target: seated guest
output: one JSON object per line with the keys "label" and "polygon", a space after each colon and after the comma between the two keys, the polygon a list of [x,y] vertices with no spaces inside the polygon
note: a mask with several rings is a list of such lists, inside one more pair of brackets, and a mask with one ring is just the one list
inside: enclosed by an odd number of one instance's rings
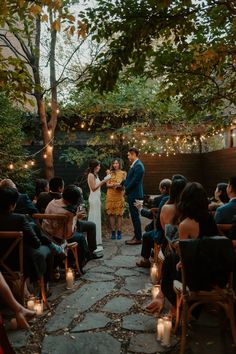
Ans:
{"label": "seated guest", "polygon": [[227,183],[218,183],[214,193],[214,198],[210,203],[208,207],[210,211],[215,211],[218,207],[223,205],[229,202],[229,198],[227,194]]}
{"label": "seated guest", "polygon": [[40,193],[40,194],[37,201],[36,206],[40,213],[44,213],[48,203],[54,199],[59,199],[62,197],[62,193],[64,188],[64,181],[61,177],[57,177],[57,176],[50,179],[49,184],[49,191]]}
{"label": "seated guest", "polygon": [[[29,277],[33,280],[37,280],[44,276],[46,282],[48,282],[50,278],[51,267],[52,263],[51,252],[48,246],[42,245],[39,239],[27,219],[25,215],[13,213],[15,208],[19,194],[15,188],[0,187],[0,231],[23,231],[24,263],[24,274],[26,278]],[[13,268],[17,267],[18,259],[17,255],[11,258],[11,265]],[[6,245],[2,239],[0,249],[1,253],[4,253]]]}
{"label": "seated guest", "polygon": [[[15,213],[23,214],[31,216],[35,213],[38,213],[38,209],[36,207],[32,202],[28,194],[18,193],[19,196],[15,207]],[[3,187],[8,187],[13,188],[17,190],[16,184],[10,179],[4,179],[0,182],[0,186]]]}
{"label": "seated guest", "polygon": [[[181,195],[178,207],[178,211],[180,215],[179,232],[179,239],[193,239],[210,236],[214,236],[218,234],[218,230],[213,217],[208,210],[208,200],[206,192],[202,186],[202,185],[196,182],[192,182],[187,184]],[[175,252],[171,253],[165,258],[163,266],[163,275],[161,285],[162,292],[175,308],[176,302],[176,295],[173,288],[173,281],[176,279],[181,280],[181,275],[179,271],[180,264],[179,261],[179,257]]]}
{"label": "seated guest", "polygon": [[[49,182],[49,193],[43,192],[41,193],[36,204],[37,207],[41,213],[44,213],[46,209],[48,204],[54,199],[62,199],[62,193],[64,189],[64,180],[60,177],[53,177]],[[97,249],[96,240],[96,227],[95,223],[86,220],[82,220],[82,216],[83,217],[87,216],[81,212],[81,218],[79,218],[77,222],[77,226],[78,232],[83,233],[84,231],[87,235],[87,240],[88,246],[90,253],[88,259],[97,259],[102,257],[102,255],[98,255],[93,252]],[[80,191],[81,195],[81,204],[83,201],[83,197],[82,188],[78,187]]]}
{"label": "seated guest", "polygon": [[215,220],[217,224],[231,224],[233,219],[233,216],[236,215],[236,176],[232,176],[229,180],[227,187],[227,194],[229,198],[229,202],[217,208],[215,215]]}
{"label": "seated guest", "polygon": [[[171,180],[169,179],[164,179],[160,182],[159,186],[159,190],[161,194],[157,197],[154,200],[153,204],[153,208],[159,208],[159,207],[163,200],[167,201],[169,197],[169,192],[171,184]],[[141,208],[140,212],[142,216],[151,219],[153,219],[153,214],[150,210],[143,208]],[[154,229],[154,221],[152,221],[152,222],[147,225],[146,224],[145,230],[146,232],[150,231]]]}
{"label": "seated guest", "polygon": [[[23,329],[28,329],[29,327],[27,320],[28,319],[32,318],[35,314],[35,312],[27,309],[23,307],[20,303],[17,302],[12,293],[4,278],[0,272],[0,296],[14,313],[15,314],[16,326]],[[2,319],[0,314],[0,353],[3,354],[14,354],[15,352],[10,344],[6,334]]]}
{"label": "seated guest", "polygon": [[84,220],[84,217],[86,217],[86,212],[84,208],[83,207],[83,193],[82,189],[78,186],[79,189],[81,193],[81,203],[82,211],[84,212],[84,216],[81,212],[81,218],[78,218],[77,222],[77,226],[78,232],[82,233],[86,232],[88,246],[90,253],[89,259],[98,259],[103,257],[103,254],[101,254],[94,252],[97,248],[96,239],[96,225],[93,221]]}
{"label": "seated guest", "polygon": [[35,194],[33,198],[33,202],[35,205],[37,201],[40,194],[40,193],[45,192],[49,192],[49,185],[48,180],[44,179],[38,179],[36,180],[35,189]]}
{"label": "seated guest", "polygon": [[35,314],[35,312],[27,309],[20,304],[14,297],[10,289],[3,276],[0,271],[0,296],[6,304],[14,313],[17,323],[18,327],[24,329],[28,329],[29,327],[27,320],[32,318]]}
{"label": "seated guest", "polygon": [[[141,254],[142,258],[140,261],[136,262],[136,265],[140,267],[150,267],[150,263],[149,258],[151,254],[151,250],[152,250],[154,246],[154,242],[155,242],[160,245],[163,242],[164,238],[164,231],[161,225],[160,216],[161,214],[162,208],[168,201],[169,200],[169,196],[164,196],[159,206],[156,219],[156,230],[151,231],[149,232],[145,232],[143,235],[143,240]],[[186,180],[187,181],[185,177],[181,175],[174,175],[172,178],[172,184],[174,180],[179,180],[183,181],[183,184],[186,184]],[[139,207],[138,204],[137,207]]]}
{"label": "seated guest", "polygon": [[[180,179],[175,178],[172,183],[171,186],[170,191],[170,195],[169,199],[166,203],[162,208],[160,216],[160,219],[161,225],[165,233],[165,237],[167,231],[167,226],[172,226],[174,228],[175,228],[178,222],[178,218],[179,216],[177,210],[177,206],[179,202],[181,194],[183,190],[187,183],[185,179],[179,178]],[[168,229],[170,231],[170,227]]]}
{"label": "seated guest", "polygon": [[48,205],[45,211],[46,214],[60,214],[68,216],[68,221],[65,234],[64,227],[61,223],[54,220],[43,220],[42,227],[46,234],[50,236],[52,240],[61,243],[66,239],[69,242],[78,242],[78,255],[79,263],[81,271],[86,262],[90,258],[90,254],[87,243],[83,235],[80,234],[77,230],[77,219],[84,215],[84,212],[78,211],[78,207],[81,202],[81,194],[80,190],[77,186],[73,185],[68,185],[63,191],[61,199],[53,199]]}

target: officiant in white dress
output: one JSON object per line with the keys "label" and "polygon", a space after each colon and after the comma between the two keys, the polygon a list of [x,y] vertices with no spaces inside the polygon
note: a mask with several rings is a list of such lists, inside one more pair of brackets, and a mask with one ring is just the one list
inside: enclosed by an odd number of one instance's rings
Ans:
{"label": "officiant in white dress", "polygon": [[101,167],[100,161],[95,159],[91,159],[89,163],[88,176],[88,184],[90,191],[89,200],[88,198],[89,204],[89,208],[88,221],[93,221],[96,225],[96,235],[97,249],[93,253],[102,253],[103,251],[102,241],[101,218],[101,189],[100,191],[101,186],[105,184],[112,176],[108,175],[101,181],[99,178],[98,173]]}

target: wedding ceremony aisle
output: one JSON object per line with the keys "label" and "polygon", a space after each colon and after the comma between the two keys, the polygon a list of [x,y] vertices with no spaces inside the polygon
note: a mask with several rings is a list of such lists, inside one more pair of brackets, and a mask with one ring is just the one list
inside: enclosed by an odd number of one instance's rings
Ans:
{"label": "wedding ceremony aisle", "polygon": [[[125,240],[131,237],[124,237],[121,241],[108,240],[104,241],[104,258],[88,262],[85,268],[86,274],[76,280],[73,290],[66,290],[66,283],[62,280],[52,284],[52,296],[48,298],[52,309],[44,311],[42,317],[36,317],[31,323],[31,331],[8,331],[8,335],[17,353],[32,354],[130,354],[179,353],[179,337],[172,335],[170,348],[162,347],[156,339],[156,324],[157,318],[153,315],[145,313],[144,308],[151,300],[151,287],[149,269],[138,268],[135,264],[140,254],[141,246],[125,246]],[[218,320],[214,313],[204,311],[198,321],[192,322],[187,339],[187,347],[186,354],[231,354],[235,353],[230,332],[221,331],[218,324]],[[164,312],[168,311],[167,307]]]}

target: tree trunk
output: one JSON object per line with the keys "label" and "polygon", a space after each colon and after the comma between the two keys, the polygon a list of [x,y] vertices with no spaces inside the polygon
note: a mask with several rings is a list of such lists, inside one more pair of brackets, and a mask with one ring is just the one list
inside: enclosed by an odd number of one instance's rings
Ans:
{"label": "tree trunk", "polygon": [[35,95],[37,103],[38,111],[42,127],[42,131],[43,141],[45,148],[42,153],[44,160],[45,177],[49,180],[54,176],[54,170],[53,147],[53,141],[55,126],[51,127],[47,121],[45,105],[42,92],[40,76],[39,59],[40,61],[40,48],[41,26],[41,20],[39,15],[36,21],[36,29],[35,46],[37,50],[37,53],[34,59],[33,71],[35,83]]}

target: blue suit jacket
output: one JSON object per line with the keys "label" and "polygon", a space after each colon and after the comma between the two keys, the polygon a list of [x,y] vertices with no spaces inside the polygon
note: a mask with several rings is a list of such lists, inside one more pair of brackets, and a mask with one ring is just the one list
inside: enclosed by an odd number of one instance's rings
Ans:
{"label": "blue suit jacket", "polygon": [[217,208],[215,215],[215,220],[217,224],[231,224],[232,222],[233,216],[236,215],[236,199],[233,199],[226,204],[222,206]]}
{"label": "blue suit jacket", "polygon": [[124,183],[126,195],[127,195],[128,201],[131,201],[135,199],[143,199],[144,195],[143,190],[143,185],[144,167],[141,161],[137,160],[134,165],[135,166],[131,167],[129,171],[126,179]]}

